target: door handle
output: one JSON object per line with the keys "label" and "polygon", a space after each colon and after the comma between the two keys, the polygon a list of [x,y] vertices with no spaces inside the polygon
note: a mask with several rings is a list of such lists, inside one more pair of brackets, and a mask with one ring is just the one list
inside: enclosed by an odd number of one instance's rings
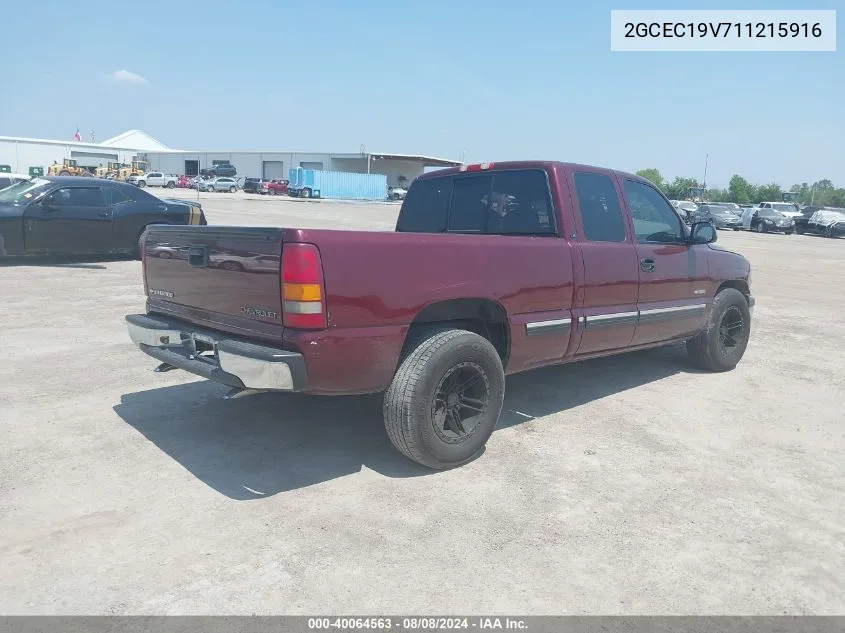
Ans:
{"label": "door handle", "polygon": [[645,272],[653,272],[655,269],[655,261],[650,258],[642,258],[640,262],[641,269]]}
{"label": "door handle", "polygon": [[98,215],[100,217],[110,217],[112,213],[108,212],[99,212]]}

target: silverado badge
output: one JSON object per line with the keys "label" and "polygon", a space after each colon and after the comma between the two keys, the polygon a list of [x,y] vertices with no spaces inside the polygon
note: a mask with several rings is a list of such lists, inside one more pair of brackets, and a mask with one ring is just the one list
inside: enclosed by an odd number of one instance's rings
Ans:
{"label": "silverado badge", "polygon": [[157,289],[150,289],[148,295],[161,297],[166,298],[174,298],[174,293],[170,291]]}

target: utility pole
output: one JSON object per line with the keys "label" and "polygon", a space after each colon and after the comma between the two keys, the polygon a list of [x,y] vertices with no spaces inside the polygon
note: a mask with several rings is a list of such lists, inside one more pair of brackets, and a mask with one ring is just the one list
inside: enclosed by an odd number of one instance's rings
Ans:
{"label": "utility pole", "polygon": [[706,183],[706,182],[708,163],[709,154],[706,154],[705,157],[704,176],[702,186],[706,193],[707,188]]}

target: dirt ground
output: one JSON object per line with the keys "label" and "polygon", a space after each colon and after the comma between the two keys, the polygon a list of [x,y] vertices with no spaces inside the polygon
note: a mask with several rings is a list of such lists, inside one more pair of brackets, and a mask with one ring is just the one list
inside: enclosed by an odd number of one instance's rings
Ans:
{"label": "dirt ground", "polygon": [[[675,347],[520,374],[508,380],[504,415],[483,456],[463,468],[434,474],[404,459],[391,447],[381,423],[380,396],[329,398],[267,394],[229,402],[220,399],[227,389],[180,372],[153,374],[154,361],[133,347],[124,328],[123,315],[144,310],[140,263],[133,261],[40,262],[0,266],[0,328],[4,360],[0,365],[0,610],[5,614],[446,614],[842,614],[845,610],[845,426],[843,387],[845,239],[719,232],[719,243],[744,253],[753,264],[752,290],[757,300],[751,343],[739,368],[726,374],[699,373],[687,364],[682,350]],[[306,202],[222,194],[201,194],[210,223],[392,229],[398,205]]]}

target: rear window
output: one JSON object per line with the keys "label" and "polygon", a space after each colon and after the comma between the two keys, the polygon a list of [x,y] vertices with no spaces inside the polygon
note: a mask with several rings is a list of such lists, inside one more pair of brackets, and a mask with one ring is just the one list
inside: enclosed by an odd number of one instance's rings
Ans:
{"label": "rear window", "polygon": [[410,188],[402,207],[396,231],[433,233],[441,232],[478,233],[504,235],[556,235],[553,210],[545,171],[539,170],[504,170],[504,171],[475,174],[458,174],[445,177],[416,180]]}

